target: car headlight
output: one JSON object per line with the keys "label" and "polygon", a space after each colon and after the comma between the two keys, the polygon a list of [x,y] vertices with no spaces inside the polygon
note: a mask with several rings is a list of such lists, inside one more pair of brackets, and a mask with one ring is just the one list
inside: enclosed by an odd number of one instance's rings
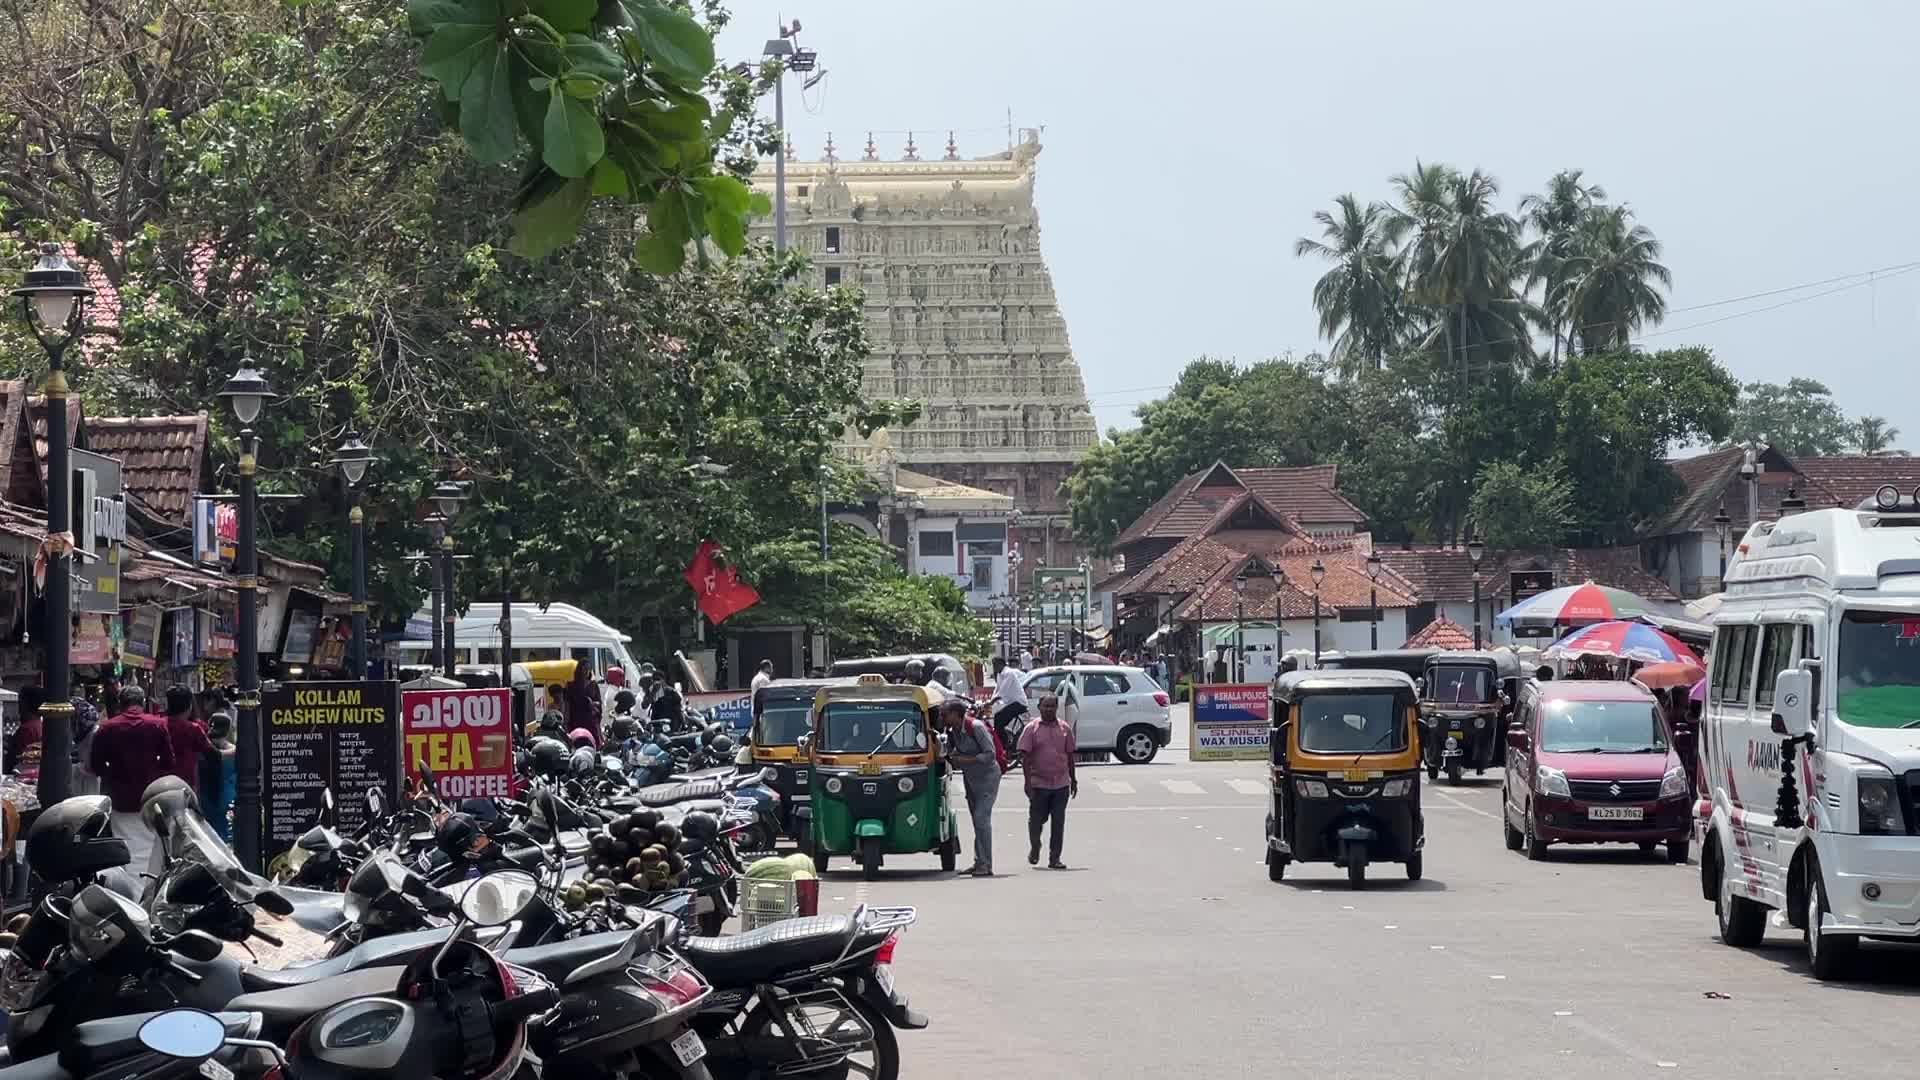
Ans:
{"label": "car headlight", "polygon": [[1328,787],[1324,782],[1315,780],[1296,780],[1296,790],[1301,797],[1320,799],[1328,797],[1329,793]]}
{"label": "car headlight", "polygon": [[823,786],[826,792],[830,794],[839,794],[842,790],[844,786],[842,779],[837,776],[833,776],[826,779]]}
{"label": "car headlight", "polygon": [[903,775],[898,779],[898,787],[899,791],[903,796],[912,793],[917,786],[914,777]]}
{"label": "car headlight", "polygon": [[1688,787],[1686,770],[1682,767],[1676,765],[1664,774],[1658,794],[1659,798],[1674,798],[1686,795]]}
{"label": "car headlight", "polygon": [[1563,771],[1544,765],[1537,766],[1536,788],[1540,794],[1571,798],[1571,793],[1566,775]]}
{"label": "car headlight", "polygon": [[1904,835],[1907,831],[1894,780],[1889,773],[1881,772],[1876,774],[1864,774],[1858,777],[1858,807],[1861,835]]}
{"label": "car headlight", "polygon": [[1389,798],[1403,797],[1410,792],[1413,781],[1409,778],[1403,777],[1389,780],[1384,784],[1381,792],[1382,797]]}

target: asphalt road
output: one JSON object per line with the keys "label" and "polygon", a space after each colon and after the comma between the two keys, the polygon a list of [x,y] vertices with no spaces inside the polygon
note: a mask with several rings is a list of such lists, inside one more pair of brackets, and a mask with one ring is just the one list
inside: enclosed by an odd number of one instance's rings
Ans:
{"label": "asphalt road", "polygon": [[1009,776],[995,815],[998,877],[985,881],[939,874],[934,855],[898,857],[873,884],[838,866],[828,872],[822,908],[839,910],[859,901],[916,905],[920,921],[900,938],[894,969],[901,986],[933,1021],[929,1030],[901,1033],[905,1078],[1327,1077],[1526,1078],[1914,1076],[1913,1019],[1920,1014],[1920,950],[1869,945],[1863,980],[1841,986],[1814,982],[1799,958],[1799,932],[1777,926],[1759,950],[1734,950],[1718,942],[1711,905],[1700,897],[1697,865],[1671,866],[1626,847],[1558,849],[1541,865],[1504,850],[1499,833],[1497,776],[1456,788],[1428,786],[1426,880],[1411,884],[1387,864],[1357,893],[1331,865],[1293,866],[1283,884],[1268,883],[1260,856],[1265,793],[1261,763],[1191,763],[1176,749],[1146,767],[1082,766],[1081,797],[1069,808],[1065,873],[1027,867],[1019,773]]}

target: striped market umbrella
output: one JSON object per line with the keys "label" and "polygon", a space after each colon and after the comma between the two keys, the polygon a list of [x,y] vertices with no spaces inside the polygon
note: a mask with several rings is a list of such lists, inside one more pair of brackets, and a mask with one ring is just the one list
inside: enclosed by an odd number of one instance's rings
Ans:
{"label": "striped market umbrella", "polygon": [[1557,657],[1594,655],[1653,663],[1675,662],[1698,666],[1702,663],[1687,645],[1663,631],[1639,622],[1610,621],[1587,626],[1570,633],[1547,650],[1547,655]]}
{"label": "striped market umbrella", "polygon": [[1581,625],[1637,616],[1651,610],[1644,600],[1628,591],[1587,582],[1581,585],[1561,587],[1538,594],[1495,615],[1495,622],[1523,626]]}

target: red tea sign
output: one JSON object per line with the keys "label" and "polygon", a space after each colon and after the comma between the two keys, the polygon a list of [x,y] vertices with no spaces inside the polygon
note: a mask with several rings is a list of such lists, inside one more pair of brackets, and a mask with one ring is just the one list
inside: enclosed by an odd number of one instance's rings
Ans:
{"label": "red tea sign", "polygon": [[422,762],[435,776],[440,797],[451,802],[473,797],[508,798],[513,794],[514,766],[508,689],[478,689],[409,690],[402,692],[404,767],[410,780],[417,776],[417,765]]}

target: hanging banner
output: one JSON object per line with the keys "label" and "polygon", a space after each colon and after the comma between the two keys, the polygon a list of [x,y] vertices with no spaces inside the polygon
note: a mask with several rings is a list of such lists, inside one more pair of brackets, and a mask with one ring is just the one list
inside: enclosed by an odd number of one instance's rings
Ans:
{"label": "hanging banner", "polygon": [[230,503],[196,498],[193,511],[195,561],[201,565],[230,569],[237,557],[238,523],[237,507]]}
{"label": "hanging banner", "polygon": [[161,644],[162,609],[154,606],[143,605],[132,610],[126,637],[122,647],[122,660],[126,665],[146,669],[154,669],[160,656]]}
{"label": "hanging banner", "polygon": [[306,831],[320,822],[324,792],[332,790],[336,809],[335,827],[343,834],[354,834],[366,820],[366,791],[377,786],[395,806],[401,793],[399,695],[397,683],[363,681],[284,682],[262,695],[262,726],[264,737],[264,776],[263,799],[266,821],[262,848],[272,876],[273,864]]}
{"label": "hanging banner", "polygon": [[75,591],[74,611],[111,615],[120,609],[120,573],[126,533],[126,510],[122,493],[121,466],[116,459],[78,449],[72,449],[72,523],[76,553],[72,574]]}
{"label": "hanging banner", "polygon": [[192,666],[198,658],[197,613],[194,608],[181,607],[167,609],[168,659],[172,668],[186,668]]}
{"label": "hanging banner", "polygon": [[434,774],[440,796],[453,805],[466,798],[511,798],[514,792],[513,742],[510,727],[510,691],[504,688],[485,689],[425,689],[402,691],[404,766],[408,779],[415,778],[422,763]]}
{"label": "hanging banner", "polygon": [[112,644],[109,630],[105,617],[97,615],[82,615],[77,618],[77,628],[72,639],[70,651],[70,663],[76,665],[95,665],[107,663],[112,656]]}
{"label": "hanging banner", "polygon": [[201,633],[199,655],[206,659],[229,659],[237,655],[237,617],[231,606],[223,606],[208,610],[203,610],[200,614]]}
{"label": "hanging banner", "polygon": [[1189,759],[1195,761],[1224,760],[1266,760],[1270,752],[1269,687],[1264,684],[1211,684],[1194,686],[1189,748]]}

